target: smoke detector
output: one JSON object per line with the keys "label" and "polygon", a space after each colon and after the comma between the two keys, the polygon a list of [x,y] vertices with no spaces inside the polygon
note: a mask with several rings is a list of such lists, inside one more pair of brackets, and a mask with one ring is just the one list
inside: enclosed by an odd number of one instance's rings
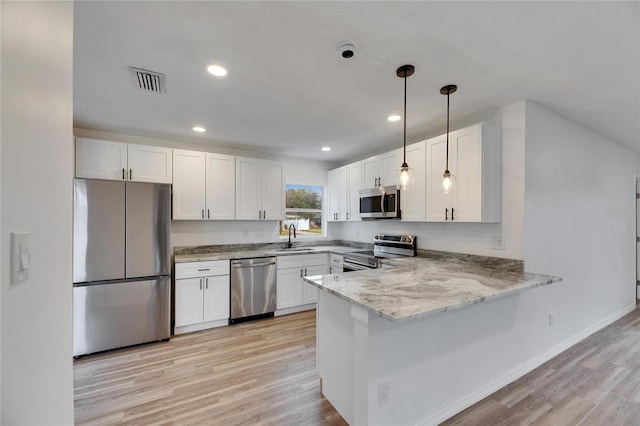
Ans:
{"label": "smoke detector", "polygon": [[138,68],[130,67],[134,83],[138,88],[144,91],[156,93],[166,93],[165,88],[165,75],[161,73]]}

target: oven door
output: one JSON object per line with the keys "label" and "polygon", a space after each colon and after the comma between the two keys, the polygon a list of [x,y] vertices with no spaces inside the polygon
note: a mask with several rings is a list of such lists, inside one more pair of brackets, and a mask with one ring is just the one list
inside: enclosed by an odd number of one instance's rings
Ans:
{"label": "oven door", "polygon": [[343,273],[359,271],[376,269],[377,268],[370,266],[372,265],[367,265],[354,261],[345,259],[343,262]]}
{"label": "oven door", "polygon": [[380,218],[389,219],[400,217],[400,210],[399,206],[400,192],[395,186],[389,186],[370,189],[360,190],[360,217],[364,219]]}

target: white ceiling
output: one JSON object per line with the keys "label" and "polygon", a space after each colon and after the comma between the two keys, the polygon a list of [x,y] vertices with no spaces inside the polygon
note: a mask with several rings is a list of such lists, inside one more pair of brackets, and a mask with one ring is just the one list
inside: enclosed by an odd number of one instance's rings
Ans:
{"label": "white ceiling", "polygon": [[[385,118],[392,113],[402,113],[403,81],[394,75],[398,66],[409,63],[416,67],[416,73],[408,79],[408,142],[445,132],[446,98],[438,93],[441,86],[452,82],[460,88],[451,98],[452,128],[465,117],[482,114],[524,99],[532,100],[610,139],[640,151],[640,83],[639,2],[155,2],[75,2],[74,53],[74,127],[228,145],[328,161],[344,161],[402,146],[402,122],[390,123]],[[166,95],[152,94],[136,89],[127,67],[134,66],[166,74]],[[226,79],[216,79],[205,71],[210,63],[223,64],[230,72]],[[345,61],[337,50],[344,40],[357,44],[355,57]],[[197,123],[209,129],[206,134],[196,135],[190,128]],[[331,153],[319,152],[322,145],[331,145]]]}

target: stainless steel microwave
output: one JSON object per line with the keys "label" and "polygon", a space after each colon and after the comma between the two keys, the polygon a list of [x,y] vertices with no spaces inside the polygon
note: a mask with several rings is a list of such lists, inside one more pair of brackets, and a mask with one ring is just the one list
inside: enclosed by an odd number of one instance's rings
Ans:
{"label": "stainless steel microwave", "polygon": [[400,206],[400,192],[396,186],[388,186],[359,190],[360,202],[360,217],[363,219],[392,219],[401,217]]}

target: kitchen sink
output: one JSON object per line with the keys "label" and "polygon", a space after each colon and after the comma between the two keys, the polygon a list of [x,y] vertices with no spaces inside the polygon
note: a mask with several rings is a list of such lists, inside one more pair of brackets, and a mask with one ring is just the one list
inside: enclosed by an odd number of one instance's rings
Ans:
{"label": "kitchen sink", "polygon": [[307,247],[303,247],[301,248],[288,248],[278,249],[275,251],[280,252],[293,252],[308,251],[312,251],[315,249],[313,248]]}

